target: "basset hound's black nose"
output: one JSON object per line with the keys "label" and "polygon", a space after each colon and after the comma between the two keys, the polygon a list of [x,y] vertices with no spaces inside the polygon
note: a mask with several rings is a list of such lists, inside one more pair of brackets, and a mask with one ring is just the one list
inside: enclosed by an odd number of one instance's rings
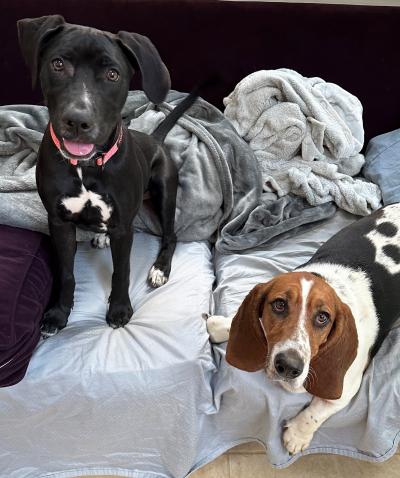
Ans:
{"label": "basset hound's black nose", "polygon": [[286,379],[294,379],[301,375],[303,371],[304,367],[304,362],[295,350],[291,349],[284,352],[278,353],[275,358],[274,363],[275,368],[278,374],[282,377]]}

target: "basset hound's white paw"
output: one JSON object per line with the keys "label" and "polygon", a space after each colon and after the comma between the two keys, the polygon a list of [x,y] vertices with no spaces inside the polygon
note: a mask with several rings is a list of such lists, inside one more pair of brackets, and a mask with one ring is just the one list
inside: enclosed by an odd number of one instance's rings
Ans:
{"label": "basset hound's white paw", "polygon": [[231,326],[232,318],[223,316],[203,314],[203,318],[206,320],[207,328],[210,338],[211,342],[215,343],[219,343],[227,341],[229,337],[230,328]]}
{"label": "basset hound's white paw", "polygon": [[292,455],[300,452],[305,450],[310,444],[314,434],[314,431],[311,426],[310,428],[301,416],[299,416],[290,420],[286,423],[285,428],[283,435],[283,442],[285,447],[288,451]]}

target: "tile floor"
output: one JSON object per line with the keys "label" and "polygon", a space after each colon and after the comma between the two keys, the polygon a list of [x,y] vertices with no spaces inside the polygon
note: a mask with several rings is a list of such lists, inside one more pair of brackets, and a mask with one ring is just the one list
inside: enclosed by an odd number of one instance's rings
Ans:
{"label": "tile floor", "polygon": [[[381,464],[374,464],[343,457],[328,455],[318,455],[303,457],[288,468],[283,470],[277,470],[272,468],[267,461],[263,448],[256,443],[252,443],[234,448],[193,474],[190,478],[351,478],[400,478],[400,455],[399,451],[392,459]],[[101,476],[87,478],[107,478]]]}
{"label": "tile floor", "polygon": [[288,468],[283,470],[276,470],[268,464],[263,448],[255,443],[234,448],[210,464],[197,471],[191,478],[351,478],[400,478],[400,453],[396,454],[392,459],[382,464],[374,464],[348,458],[329,455],[318,455],[303,457]]}

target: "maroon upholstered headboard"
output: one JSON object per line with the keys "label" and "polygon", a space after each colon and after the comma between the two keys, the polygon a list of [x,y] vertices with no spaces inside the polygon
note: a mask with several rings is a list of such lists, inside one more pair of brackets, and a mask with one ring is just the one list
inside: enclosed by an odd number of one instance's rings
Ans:
{"label": "maroon upholstered headboard", "polygon": [[70,22],[84,24],[111,31],[126,30],[148,35],[158,48],[171,73],[173,89],[188,91],[195,83],[209,74],[217,72],[223,80],[205,98],[218,106],[222,106],[222,100],[244,76],[256,70],[286,67],[294,69],[306,76],[319,76],[328,81],[337,83],[360,98],[364,106],[366,138],[400,127],[400,7],[379,7],[247,2],[160,0],[19,0],[6,2],[1,10],[0,27],[0,104],[23,103],[40,103],[40,91],[31,92],[29,72],[24,65],[19,51],[15,23],[20,18],[60,13]]}

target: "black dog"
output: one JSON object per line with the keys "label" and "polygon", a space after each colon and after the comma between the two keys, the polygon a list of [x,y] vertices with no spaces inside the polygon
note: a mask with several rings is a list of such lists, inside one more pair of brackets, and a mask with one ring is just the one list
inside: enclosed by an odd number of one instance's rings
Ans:
{"label": "black dog", "polygon": [[149,282],[154,288],[164,284],[168,279],[176,243],[174,224],[178,177],[177,170],[160,143],[179,117],[195,100],[196,96],[192,94],[182,101],[151,136],[138,132],[129,131],[122,125],[121,111],[126,99],[131,78],[136,67],[141,69],[143,90],[155,105],[164,101],[170,86],[169,73],[153,44],[145,37],[134,33],[120,32],[116,35],[90,28],[65,23],[63,17],[56,15],[32,19],[18,21],[19,42],[26,62],[32,71],[33,86],[39,76],[44,98],[49,110],[50,122],[45,132],[38,156],[36,176],[39,195],[47,211],[50,234],[57,253],[60,288],[56,303],[45,315],[42,322],[43,336],[53,335],[66,326],[73,303],[75,283],[73,272],[74,257],[76,249],[76,227],[108,234],[114,267],[107,322],[110,326],[116,328],[128,323],[133,313],[129,296],[130,254],[133,238],[133,220],[139,209],[146,191],[150,193],[163,230],[160,252],[149,274]]}

